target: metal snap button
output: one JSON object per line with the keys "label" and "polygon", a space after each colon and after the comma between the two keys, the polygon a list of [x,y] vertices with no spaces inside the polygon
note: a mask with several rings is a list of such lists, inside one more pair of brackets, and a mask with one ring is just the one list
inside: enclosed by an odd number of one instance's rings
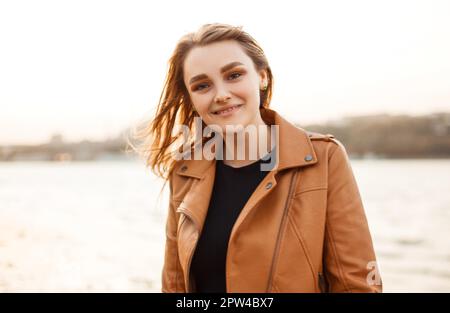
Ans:
{"label": "metal snap button", "polygon": [[183,172],[187,170],[188,167],[185,165],[184,164],[181,168],[181,172],[182,170]]}
{"label": "metal snap button", "polygon": [[270,182],[266,184],[266,189],[270,189],[272,187],[272,183]]}
{"label": "metal snap button", "polygon": [[312,155],[309,154],[305,156],[304,160],[308,162],[312,160],[313,160],[313,159]]}

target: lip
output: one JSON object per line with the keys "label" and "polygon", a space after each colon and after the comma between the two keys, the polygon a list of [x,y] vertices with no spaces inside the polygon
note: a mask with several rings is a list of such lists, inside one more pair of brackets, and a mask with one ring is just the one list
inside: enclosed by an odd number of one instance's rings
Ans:
{"label": "lip", "polygon": [[[240,109],[240,107],[244,104],[236,104],[238,105],[234,105],[228,106],[222,109],[214,111],[212,111],[212,114],[216,116],[228,116],[233,114]],[[227,112],[223,113],[218,113],[216,112],[224,111],[230,109],[230,108],[234,108],[233,109]]]}

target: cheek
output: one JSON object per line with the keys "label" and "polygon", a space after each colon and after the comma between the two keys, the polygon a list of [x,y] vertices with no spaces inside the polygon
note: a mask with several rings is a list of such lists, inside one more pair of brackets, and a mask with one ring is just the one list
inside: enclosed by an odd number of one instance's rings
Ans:
{"label": "cheek", "polygon": [[211,96],[206,93],[204,94],[192,94],[191,97],[190,97],[193,104],[198,113],[208,112],[209,107],[211,102]]}
{"label": "cheek", "polygon": [[210,108],[212,101],[213,101],[211,96],[207,93],[205,94],[197,94],[191,95],[191,100],[198,114],[206,124],[210,124],[212,121],[212,117],[209,113]]}
{"label": "cheek", "polygon": [[250,80],[247,80],[235,85],[233,89],[235,94],[238,96],[247,100],[249,100],[254,97],[254,87]]}

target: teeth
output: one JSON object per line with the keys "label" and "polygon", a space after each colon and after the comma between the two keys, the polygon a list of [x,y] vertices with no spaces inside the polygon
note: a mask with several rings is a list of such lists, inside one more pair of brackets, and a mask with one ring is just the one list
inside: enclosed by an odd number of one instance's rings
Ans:
{"label": "teeth", "polygon": [[217,114],[219,115],[220,114],[229,112],[237,108],[239,106],[234,106],[228,109],[216,112],[214,113]]}

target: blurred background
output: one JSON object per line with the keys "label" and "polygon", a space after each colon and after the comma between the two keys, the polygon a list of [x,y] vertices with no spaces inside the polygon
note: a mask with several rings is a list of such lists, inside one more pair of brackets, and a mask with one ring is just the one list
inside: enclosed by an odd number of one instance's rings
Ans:
{"label": "blurred background", "polygon": [[220,22],[243,26],[261,45],[267,54],[275,79],[272,107],[291,122],[309,130],[334,134],[347,148],[363,199],[377,255],[385,292],[450,292],[450,194],[450,35],[450,2],[433,0],[413,1],[206,1],[91,1],[0,1],[0,292],[49,291],[114,291],[159,292],[165,240],[165,220],[168,201],[167,189],[159,196],[162,181],[154,176],[136,155],[124,153],[126,136],[133,125],[152,116],[161,93],[170,55],[180,37],[205,23]]}

